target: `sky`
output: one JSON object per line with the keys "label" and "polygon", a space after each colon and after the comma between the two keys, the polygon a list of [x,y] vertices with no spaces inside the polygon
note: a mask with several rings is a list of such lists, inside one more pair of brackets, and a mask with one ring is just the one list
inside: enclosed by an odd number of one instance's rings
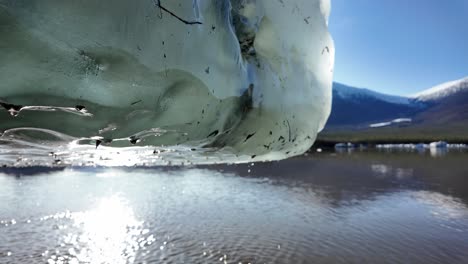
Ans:
{"label": "sky", "polygon": [[334,77],[335,81],[357,87],[367,88],[381,92],[400,95],[409,95],[448,81],[459,79],[468,76],[468,0],[332,0],[332,11],[329,23],[329,29],[335,42],[336,53]]}

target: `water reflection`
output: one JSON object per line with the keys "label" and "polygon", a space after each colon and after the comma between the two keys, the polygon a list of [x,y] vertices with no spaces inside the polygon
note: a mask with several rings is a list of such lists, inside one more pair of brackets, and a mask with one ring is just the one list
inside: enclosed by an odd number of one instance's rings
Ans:
{"label": "water reflection", "polygon": [[[70,214],[70,218],[73,222],[73,225],[81,231],[78,235],[71,233],[66,235],[63,240],[65,244],[70,246],[67,252],[68,255],[63,256],[71,261],[75,260],[80,263],[132,263],[139,248],[143,249],[147,243],[151,244],[153,239],[141,240],[140,238],[146,231],[142,229],[142,221],[137,221],[132,210],[123,199],[117,196],[112,196],[101,199],[95,208],[89,211],[81,212]],[[48,262],[56,260],[52,256]]]}
{"label": "water reflection", "polygon": [[[467,206],[458,199],[454,197],[440,194],[440,193],[425,191],[414,192],[413,196],[415,199],[431,208],[431,212],[435,217],[440,218],[446,220],[458,220],[468,218],[468,210]],[[463,232],[462,229],[458,231]]]}
{"label": "water reflection", "polygon": [[412,177],[414,173],[414,169],[412,168],[399,168],[397,167],[395,168],[391,166],[384,164],[372,164],[370,167],[372,171],[376,177],[384,178],[389,177],[394,177],[400,180],[407,178],[411,178]]}
{"label": "water reflection", "polygon": [[448,154],[449,150],[446,148],[431,148],[430,147],[429,152],[432,157],[442,157]]}
{"label": "water reflection", "polygon": [[32,177],[0,175],[0,263],[28,263],[32,262],[73,263],[313,263],[319,262],[358,263],[380,263],[384,259],[393,263],[462,263],[468,256],[466,249],[468,242],[468,188],[465,183],[468,172],[465,155],[448,154],[437,159],[412,153],[385,153],[357,152],[350,155],[333,155],[322,153],[280,162],[225,166],[225,165],[185,168],[122,169],[117,170],[97,169],[68,169],[48,174],[43,172]]}

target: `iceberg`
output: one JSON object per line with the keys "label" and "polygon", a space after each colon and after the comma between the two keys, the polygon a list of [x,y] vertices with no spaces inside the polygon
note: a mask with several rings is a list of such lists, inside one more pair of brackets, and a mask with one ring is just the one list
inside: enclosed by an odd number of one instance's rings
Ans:
{"label": "iceberg", "polygon": [[11,166],[61,164],[70,165],[144,165],[262,161],[282,159],[303,153],[311,147],[318,133],[324,126],[331,110],[331,90],[334,61],[334,45],[328,30],[330,0],[194,0],[190,1],[158,0],[133,1],[129,0],[0,0],[0,125],[1,163]]}
{"label": "iceberg", "polygon": [[434,148],[446,148],[448,147],[448,143],[444,141],[436,141],[438,142],[433,142],[429,144],[429,146],[431,149]]}

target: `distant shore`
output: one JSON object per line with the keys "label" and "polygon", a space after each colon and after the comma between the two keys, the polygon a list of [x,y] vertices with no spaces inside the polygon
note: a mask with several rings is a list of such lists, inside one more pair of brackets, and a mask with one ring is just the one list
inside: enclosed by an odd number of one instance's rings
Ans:
{"label": "distant shore", "polygon": [[468,144],[468,139],[456,139],[434,138],[378,138],[355,138],[351,137],[323,138],[319,137],[313,145],[312,149],[321,148],[334,148],[336,144],[343,143],[351,143],[355,145],[361,145],[370,147],[374,147],[378,145],[393,144],[429,144],[432,142],[442,141],[446,142],[450,144]]}

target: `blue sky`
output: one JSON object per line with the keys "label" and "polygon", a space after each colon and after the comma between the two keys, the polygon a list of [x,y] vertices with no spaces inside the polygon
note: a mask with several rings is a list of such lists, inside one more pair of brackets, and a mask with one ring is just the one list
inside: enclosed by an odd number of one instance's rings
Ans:
{"label": "blue sky", "polygon": [[405,95],[417,92],[447,81],[453,80],[468,76],[468,0],[332,0],[332,12],[329,24],[331,34],[335,41],[336,51],[335,74],[335,81],[359,87],[363,87],[387,93]]}

